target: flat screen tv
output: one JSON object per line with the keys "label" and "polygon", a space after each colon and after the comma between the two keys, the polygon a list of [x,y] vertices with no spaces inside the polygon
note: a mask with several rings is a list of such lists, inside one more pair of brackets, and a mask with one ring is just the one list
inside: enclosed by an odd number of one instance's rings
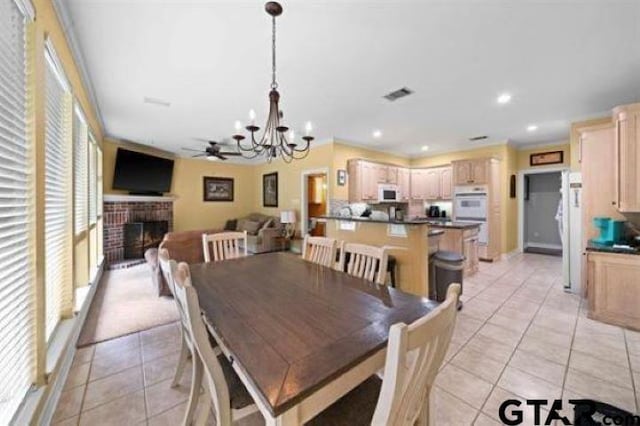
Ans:
{"label": "flat screen tv", "polygon": [[157,195],[170,191],[171,186],[174,160],[167,159],[119,148],[117,152],[113,183],[113,189],[128,190],[131,194],[152,195]]}

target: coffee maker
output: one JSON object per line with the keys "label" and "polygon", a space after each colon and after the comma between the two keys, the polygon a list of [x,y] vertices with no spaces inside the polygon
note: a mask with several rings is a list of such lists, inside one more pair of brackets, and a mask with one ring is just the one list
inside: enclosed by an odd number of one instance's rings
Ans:
{"label": "coffee maker", "polygon": [[440,208],[441,207],[433,205],[435,206],[430,206],[427,212],[427,216],[432,218],[439,217],[440,217]]}

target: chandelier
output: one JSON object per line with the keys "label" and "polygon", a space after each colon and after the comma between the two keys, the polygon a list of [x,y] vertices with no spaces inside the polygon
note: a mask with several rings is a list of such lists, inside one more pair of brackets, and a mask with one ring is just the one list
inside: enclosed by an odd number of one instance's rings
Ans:
{"label": "chandelier", "polygon": [[252,109],[249,113],[250,123],[244,128],[249,132],[248,143],[243,141],[248,138],[241,134],[242,126],[241,121],[236,121],[235,126],[236,133],[231,137],[236,141],[239,153],[245,158],[251,159],[262,156],[269,162],[278,157],[282,158],[287,163],[296,160],[305,158],[308,154],[310,149],[310,142],[314,139],[310,134],[312,130],[311,123],[307,122],[305,126],[305,135],[301,138],[303,142],[297,143],[295,139],[295,132],[279,122],[284,116],[279,107],[280,94],[278,90],[278,84],[276,80],[276,17],[282,14],[283,8],[279,3],[271,1],[265,4],[265,10],[272,18],[272,76],[271,89],[269,93],[269,112],[263,135],[256,140],[256,134],[260,129],[255,123],[255,113]]}

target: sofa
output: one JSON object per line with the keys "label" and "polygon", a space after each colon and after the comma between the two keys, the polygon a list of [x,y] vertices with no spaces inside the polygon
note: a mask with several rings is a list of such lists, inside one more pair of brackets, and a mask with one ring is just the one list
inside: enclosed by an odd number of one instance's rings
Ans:
{"label": "sofa", "polygon": [[154,248],[148,249],[145,253],[145,258],[151,270],[153,283],[158,292],[158,296],[171,296],[171,292],[161,272],[158,260],[158,250],[164,248],[168,250],[170,258],[178,262],[185,262],[191,264],[200,263],[204,262],[204,258],[202,240],[202,234],[208,234],[222,232],[222,229],[204,229],[202,230],[197,230],[178,232],[168,232],[164,237],[158,248]]}
{"label": "sofa", "polygon": [[270,216],[258,213],[252,213],[248,215],[228,222],[224,229],[234,229],[237,231],[247,231],[247,250],[251,253],[257,254],[274,251],[280,249],[280,244],[278,238],[283,236],[284,228],[278,217]]}

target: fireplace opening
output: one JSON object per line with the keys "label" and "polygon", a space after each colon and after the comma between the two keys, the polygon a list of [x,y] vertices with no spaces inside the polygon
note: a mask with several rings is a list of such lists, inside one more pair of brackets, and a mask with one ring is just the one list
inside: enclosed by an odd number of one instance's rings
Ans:
{"label": "fireplace opening", "polygon": [[169,231],[168,221],[145,221],[124,224],[124,259],[142,259],[147,248],[157,248],[164,236]]}

